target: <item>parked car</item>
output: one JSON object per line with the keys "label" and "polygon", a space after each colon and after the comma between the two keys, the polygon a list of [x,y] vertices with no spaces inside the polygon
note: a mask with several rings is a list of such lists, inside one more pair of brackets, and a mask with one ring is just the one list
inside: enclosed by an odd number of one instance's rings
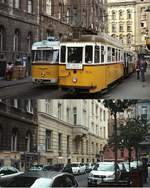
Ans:
{"label": "parked car", "polygon": [[28,171],[42,171],[43,169],[43,165],[33,165],[32,167],[31,165],[31,169],[30,167]]}
{"label": "parked car", "polygon": [[19,175],[23,173],[24,172],[21,172],[17,169],[15,167],[9,166],[4,166],[0,168],[0,186],[3,186],[4,182],[8,182],[11,181],[12,178]]}
{"label": "parked car", "polygon": [[87,173],[91,172],[95,165],[96,164],[91,163],[87,163],[85,164],[86,166],[86,171]]}
{"label": "parked car", "polygon": [[121,174],[121,178],[119,179],[124,180],[128,180],[129,176],[129,169],[128,164],[123,163],[125,162],[120,162],[119,164],[118,162],[119,169],[120,167]]}
{"label": "parked car", "polygon": [[2,187],[24,187],[39,188],[60,187],[78,187],[78,183],[76,179],[72,174],[59,172],[53,171],[39,171],[35,172],[28,172],[15,177],[14,177],[12,181],[6,184]]}
{"label": "parked car", "polygon": [[[94,186],[96,186],[102,183],[107,182],[113,182],[115,179],[115,163],[113,162],[101,162],[97,163],[91,172],[88,177],[88,186],[96,185]],[[117,166],[117,178],[119,181],[121,174],[121,172],[118,165]]]}
{"label": "parked car", "polygon": [[85,169],[86,171],[86,166],[82,163],[78,162],[72,162],[71,164],[72,170],[74,175],[84,174],[86,172]]}

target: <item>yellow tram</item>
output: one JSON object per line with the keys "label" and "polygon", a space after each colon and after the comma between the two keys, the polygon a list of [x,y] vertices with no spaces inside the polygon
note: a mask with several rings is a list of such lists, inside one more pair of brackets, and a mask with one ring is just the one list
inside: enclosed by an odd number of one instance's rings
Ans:
{"label": "yellow tram", "polygon": [[[128,53],[124,54],[124,50],[122,44],[117,40],[105,34],[100,35],[84,35],[77,39],[72,40],[67,39],[61,42],[60,46],[59,75],[59,86],[63,89],[68,89],[70,88],[75,90],[84,91],[91,93],[98,92],[106,88],[111,84],[116,81],[133,71],[134,70],[130,70],[129,65],[133,63],[131,59],[129,64],[128,58],[129,59]],[[123,61],[126,57],[126,63]]]}
{"label": "yellow tram", "polygon": [[49,37],[47,38],[49,39],[34,43],[32,47],[32,58],[33,56],[32,65],[32,79],[34,84],[38,86],[43,85],[57,85],[58,83],[59,75],[58,77],[59,61],[59,56],[60,42],[56,40],[57,39],[53,37]]}

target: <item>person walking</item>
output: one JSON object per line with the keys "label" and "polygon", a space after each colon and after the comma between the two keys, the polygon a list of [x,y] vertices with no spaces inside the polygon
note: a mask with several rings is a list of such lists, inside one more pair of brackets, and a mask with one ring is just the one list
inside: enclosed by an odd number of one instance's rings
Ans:
{"label": "person walking", "polygon": [[145,80],[145,72],[146,66],[143,56],[140,60],[140,66],[141,78],[144,83]]}
{"label": "person walking", "polygon": [[138,58],[136,65],[137,80],[138,79],[140,79],[140,60]]}
{"label": "person walking", "polygon": [[13,64],[10,62],[9,62],[6,67],[6,80],[11,80],[12,79],[13,69]]}

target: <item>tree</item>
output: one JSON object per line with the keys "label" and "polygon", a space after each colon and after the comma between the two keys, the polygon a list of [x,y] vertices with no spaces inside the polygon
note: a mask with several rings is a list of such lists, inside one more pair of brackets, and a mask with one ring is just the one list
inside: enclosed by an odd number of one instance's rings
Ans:
{"label": "tree", "polygon": [[117,133],[117,113],[122,112],[124,112],[125,109],[129,108],[129,106],[130,106],[137,103],[137,100],[104,100],[103,102],[105,107],[107,107],[110,111],[112,116],[113,114],[114,118],[114,125],[113,129],[114,141],[114,146],[115,162],[115,182],[119,181],[117,179],[117,160],[118,162],[117,157],[118,146]]}

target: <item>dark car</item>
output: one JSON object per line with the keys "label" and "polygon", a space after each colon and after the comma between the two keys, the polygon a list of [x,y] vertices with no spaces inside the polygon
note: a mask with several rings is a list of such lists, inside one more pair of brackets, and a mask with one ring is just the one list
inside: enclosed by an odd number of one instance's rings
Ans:
{"label": "dark car", "polygon": [[15,167],[9,166],[4,166],[0,168],[0,186],[4,186],[2,185],[6,182],[10,182],[14,177],[19,175],[23,173],[24,172],[21,172],[17,169]]}
{"label": "dark car", "polygon": [[31,172],[25,173],[21,175],[14,177],[12,181],[8,183],[7,183],[2,187],[24,187],[39,188],[44,187],[42,188],[57,187],[78,187],[78,183],[74,176],[72,174],[59,172],[53,171],[39,171],[35,172]]}

